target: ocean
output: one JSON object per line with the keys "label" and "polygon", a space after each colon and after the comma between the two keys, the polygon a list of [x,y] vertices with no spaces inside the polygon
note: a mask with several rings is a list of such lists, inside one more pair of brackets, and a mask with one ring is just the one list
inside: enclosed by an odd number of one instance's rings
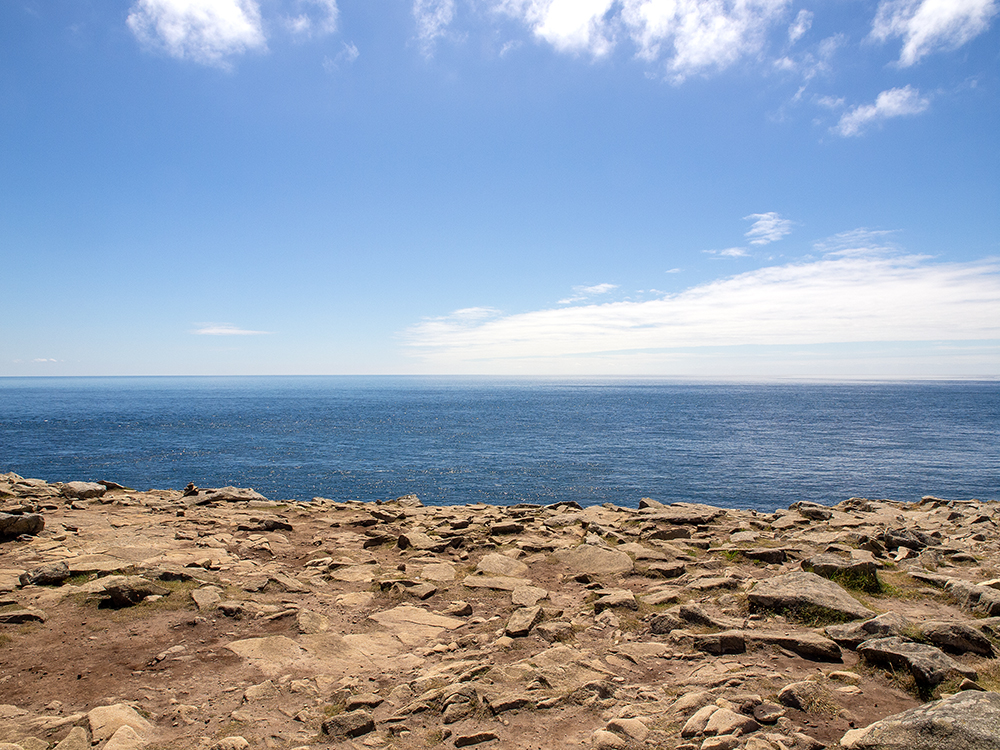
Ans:
{"label": "ocean", "polygon": [[606,503],[634,507],[642,496],[665,502],[686,501],[770,511],[801,499],[830,505],[853,496],[914,501],[927,494],[952,499],[1000,500],[1000,382],[909,382],[745,384],[631,380],[538,380],[402,377],[84,377],[78,378],[0,378],[0,470],[55,481],[108,479],[138,489],[234,485],[254,488],[273,500],[308,500],[314,498],[377,500],[415,493],[425,504]]}

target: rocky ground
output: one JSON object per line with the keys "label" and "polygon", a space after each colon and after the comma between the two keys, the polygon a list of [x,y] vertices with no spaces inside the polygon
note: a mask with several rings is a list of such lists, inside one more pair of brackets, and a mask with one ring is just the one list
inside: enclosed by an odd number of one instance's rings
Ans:
{"label": "rocky ground", "polygon": [[831,508],[803,502],[770,514],[644,499],[639,508],[581,507],[570,501],[549,505],[424,507],[413,495],[385,502],[274,503],[247,489],[134,492],[110,482],[54,484],[6,474],[0,485],[0,750],[174,748],[545,748],[568,747],[748,750],[1000,748],[1000,672],[993,657],[1000,633],[1000,566],[997,503],[926,498],[917,504],[853,498]]}

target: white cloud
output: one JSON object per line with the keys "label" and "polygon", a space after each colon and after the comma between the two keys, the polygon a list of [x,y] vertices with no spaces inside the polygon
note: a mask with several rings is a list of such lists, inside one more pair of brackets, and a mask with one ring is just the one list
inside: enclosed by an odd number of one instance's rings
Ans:
{"label": "white cloud", "polygon": [[793,224],[790,220],[783,219],[775,211],[761,214],[753,214],[746,216],[743,220],[754,220],[753,226],[743,235],[748,238],[751,245],[764,245],[780,240],[791,232]]}
{"label": "white cloud", "polygon": [[892,37],[902,37],[903,45],[898,64],[905,67],[913,65],[926,55],[937,50],[956,49],[987,30],[991,20],[998,10],[997,0],[881,0],[870,32],[873,39],[884,41]]}
{"label": "white cloud", "polygon": [[30,361],[34,363],[55,363],[59,361],[53,358],[36,358]]}
{"label": "white cloud", "polygon": [[264,335],[270,332],[243,329],[228,323],[208,323],[206,324],[199,324],[200,327],[190,332],[197,335],[228,336]]}
{"label": "white cloud", "polygon": [[868,126],[891,118],[922,113],[928,109],[931,100],[921,96],[919,91],[908,85],[901,88],[896,88],[881,92],[873,104],[859,105],[842,115],[838,123],[832,130],[843,137],[859,136]]}
{"label": "white cloud", "polygon": [[809,10],[801,9],[797,15],[794,22],[789,26],[788,33],[789,42],[793,44],[808,32],[812,25],[814,14]]}
{"label": "white cloud", "polygon": [[603,283],[591,286],[573,286],[574,295],[565,299],[559,300],[559,304],[569,304],[587,299],[591,297],[606,294],[618,288],[618,285],[609,283]]}
{"label": "white cloud", "polygon": [[613,46],[611,19],[605,18],[613,5],[613,0],[499,0],[494,9],[521,20],[529,25],[535,35],[564,52],[588,52],[595,56],[607,54]]}
{"label": "white cloud", "polygon": [[622,19],[639,49],[639,57],[648,60],[664,59],[669,73],[675,82],[680,82],[692,74],[724,69],[744,57],[756,55],[762,50],[768,30],[782,18],[789,0],[623,0]]}
{"label": "white cloud", "polygon": [[298,15],[286,19],[286,25],[295,34],[306,36],[322,35],[331,34],[337,30],[339,11],[335,0],[298,0],[297,4],[300,10],[307,10],[313,8],[318,11],[318,17],[306,12],[302,12]]}
{"label": "white cloud", "polygon": [[446,29],[452,22],[455,12],[455,0],[414,0],[412,12],[416,23],[417,31],[416,36],[425,54],[429,54],[438,38],[444,35]]}
{"label": "white cloud", "polygon": [[334,57],[324,56],[323,63],[323,68],[327,73],[332,74],[340,69],[341,65],[350,65],[354,63],[360,55],[357,46],[353,43],[342,42],[342,50]]}
{"label": "white cloud", "polygon": [[[625,357],[687,347],[724,347],[754,345],[812,346],[846,342],[902,342],[1000,340],[1000,259],[966,263],[931,263],[926,257],[886,254],[880,246],[870,252],[836,253],[817,260],[768,267],[722,279],[648,301],[595,304],[506,315],[494,315],[478,320],[443,318],[425,320],[405,332],[409,348],[442,371],[457,371],[480,365],[496,372],[512,362],[580,362],[605,355]],[[850,232],[832,240],[831,246],[854,245]]]}
{"label": "white cloud", "polygon": [[226,56],[243,53],[248,50],[262,50],[267,48],[258,4],[253,0],[136,0],[127,18],[128,26],[139,40],[164,50],[174,57],[212,64],[220,64]]}

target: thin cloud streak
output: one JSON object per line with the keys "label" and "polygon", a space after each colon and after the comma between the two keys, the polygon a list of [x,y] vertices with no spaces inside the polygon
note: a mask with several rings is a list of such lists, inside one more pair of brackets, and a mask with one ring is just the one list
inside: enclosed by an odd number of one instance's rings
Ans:
{"label": "thin cloud streak", "polygon": [[567,358],[688,347],[730,347],[752,345],[810,345],[853,342],[971,340],[1000,339],[1000,260],[992,259],[971,263],[930,263],[925,256],[887,255],[879,249],[864,256],[855,249],[835,253],[818,260],[769,267],[693,287],[683,292],[644,302],[616,302],[504,315],[473,321],[450,316],[425,320],[404,333],[411,352],[441,367],[479,361],[563,357]]}
{"label": "thin cloud streak", "polygon": [[746,216],[744,220],[753,220],[754,223],[744,236],[748,238],[751,245],[765,245],[780,240],[792,231],[792,221],[781,218],[776,212],[766,212],[768,213],[753,214]]}
{"label": "thin cloud streak", "polygon": [[229,336],[266,335],[271,332],[266,331],[248,330],[229,324],[209,323],[211,324],[200,324],[202,326],[190,332],[196,335]]}
{"label": "thin cloud streak", "polygon": [[887,90],[880,93],[873,104],[859,105],[842,115],[834,131],[841,136],[848,137],[861,135],[870,125],[889,119],[902,116],[919,114],[927,110],[930,105],[930,99],[921,96],[919,91],[908,85],[904,87]]}

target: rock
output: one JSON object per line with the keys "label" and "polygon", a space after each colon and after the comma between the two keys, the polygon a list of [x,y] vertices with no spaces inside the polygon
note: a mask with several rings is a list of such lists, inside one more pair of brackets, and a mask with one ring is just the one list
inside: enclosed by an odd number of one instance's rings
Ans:
{"label": "rock", "polygon": [[358,737],[374,731],[375,725],[372,715],[364,710],[359,709],[335,715],[322,722],[322,730],[324,734],[336,737]]}
{"label": "rock", "polygon": [[607,730],[639,742],[644,742],[649,734],[649,729],[642,721],[636,718],[618,718],[611,721],[607,724]]}
{"label": "rock", "polygon": [[619,735],[604,729],[600,729],[593,732],[591,736],[591,745],[599,750],[622,750],[628,747],[627,742]]}
{"label": "rock", "polygon": [[842,657],[841,650],[835,642],[814,633],[805,632],[791,633],[786,633],[753,630],[745,632],[747,639],[755,643],[766,645],[775,645],[793,652],[804,658],[817,661],[840,662]]}
{"label": "rock", "polygon": [[516,588],[512,592],[512,602],[513,606],[530,607],[535,606],[538,602],[548,597],[548,591],[539,587],[531,586],[521,586]]}
{"label": "rock", "polygon": [[66,562],[62,561],[49,565],[40,567],[24,573],[19,576],[19,582],[21,586],[36,585],[58,585],[62,583],[71,576],[70,570]]}
{"label": "rock", "polygon": [[112,705],[97,707],[88,712],[87,717],[89,724],[92,741],[96,744],[112,737],[121,727],[128,726],[141,737],[148,737],[152,734],[153,726],[133,708],[122,703]]}
{"label": "rock", "polygon": [[142,750],[147,744],[145,736],[140,734],[130,726],[126,725],[121,727],[115,732],[104,746],[102,750]]}
{"label": "rock", "polygon": [[990,692],[964,691],[943,699],[922,705],[905,712],[878,721],[862,729],[851,730],[844,735],[839,745],[846,750],[997,750],[1000,746],[1000,694]]}
{"label": "rock", "polygon": [[54,750],[90,750],[91,746],[87,731],[82,727],[76,726],[72,728],[67,736],[55,746]]}
{"label": "rock", "polygon": [[213,502],[266,502],[267,498],[251,488],[240,488],[229,486],[219,488],[201,489],[194,488],[198,491],[190,496],[189,502],[194,505],[201,505]]}
{"label": "rock", "polygon": [[574,548],[554,553],[554,558],[574,571],[592,575],[616,575],[632,571],[634,564],[632,559],[627,554],[610,549],[589,544],[584,544]]}
{"label": "rock", "polygon": [[542,623],[535,627],[535,632],[544,639],[549,642],[562,641],[567,641],[573,637],[574,632],[572,623],[564,620],[555,620]]}
{"label": "rock", "polygon": [[508,620],[505,630],[506,635],[513,638],[527,636],[532,628],[538,623],[542,616],[542,610],[540,606],[525,607],[515,610]]}
{"label": "rock", "polygon": [[528,571],[528,566],[522,562],[501,554],[495,553],[491,553],[486,555],[479,563],[476,570],[481,573],[488,574],[511,577],[523,577]]}
{"label": "rock", "polygon": [[244,702],[254,702],[273,699],[278,697],[280,693],[271,679],[248,687],[244,691],[243,698]]}
{"label": "rock", "polygon": [[313,634],[325,632],[329,629],[330,625],[329,618],[321,614],[313,612],[309,610],[300,610],[297,615],[297,624],[299,632],[305,634]]}
{"label": "rock", "polygon": [[786,685],[778,694],[778,701],[783,705],[795,709],[807,712],[823,701],[828,700],[829,696],[819,683],[811,681],[802,681]]}
{"label": "rock", "polygon": [[0,624],[21,624],[35,622],[41,623],[46,621],[47,617],[42,611],[34,609],[16,609],[14,610],[0,611]]}
{"label": "rock", "polygon": [[80,499],[85,499],[102,497],[107,491],[107,487],[102,484],[90,482],[73,481],[64,484],[61,489],[62,495],[69,498]]}
{"label": "rock", "polygon": [[302,648],[293,640],[284,636],[267,636],[240,640],[229,643],[225,647],[262,671],[265,675],[272,676],[282,673],[289,666],[302,658]]}
{"label": "rock", "polygon": [[720,708],[712,713],[707,722],[703,731],[707,735],[730,735],[735,733],[746,734],[759,730],[759,724],[752,718],[725,708]]}
{"label": "rock", "polygon": [[695,648],[706,653],[717,655],[742,653],[746,652],[746,640],[744,632],[740,631],[725,631],[727,632],[699,635],[693,636],[693,644]]}
{"label": "rock", "polygon": [[634,610],[638,610],[638,604],[632,591],[625,589],[601,589],[596,592],[600,596],[594,603],[595,613],[600,613],[606,609],[623,607]]}
{"label": "rock", "polygon": [[838,580],[867,591],[878,591],[880,587],[876,566],[873,560],[853,559],[844,558],[838,555],[830,553],[825,553],[805,559],[801,563],[802,570],[813,572],[826,578]]}
{"label": "rock", "polygon": [[962,623],[958,623],[938,621],[928,621],[921,624],[920,628],[923,638],[932,644],[945,650],[957,653],[972,653],[987,657],[993,657],[993,650],[992,643],[978,631],[969,625]]}
{"label": "rock", "polygon": [[690,503],[682,503],[678,502],[665,506],[650,508],[649,514],[645,516],[645,520],[652,521],[660,521],[676,525],[704,525],[710,523],[726,513],[725,509],[707,505]]}
{"label": "rock", "polygon": [[867,661],[878,664],[888,664],[898,667],[907,667],[920,686],[933,688],[953,675],[961,676],[976,680],[976,672],[956,662],[936,647],[912,642],[900,637],[891,637],[871,639],[859,645],[858,654]]}
{"label": "rock", "polygon": [[420,572],[420,577],[429,580],[439,582],[449,582],[455,580],[456,572],[454,565],[447,563],[433,563],[424,566]]}
{"label": "rock", "polygon": [[748,559],[754,560],[768,564],[780,564],[785,562],[787,558],[787,554],[784,548],[754,548],[756,549],[741,550],[741,554]]}
{"label": "rock", "polygon": [[0,513],[0,540],[4,540],[16,538],[22,535],[36,535],[44,529],[44,519],[41,515],[30,513],[18,515],[6,513]]}
{"label": "rock", "polygon": [[753,714],[755,719],[759,722],[765,724],[773,724],[786,713],[785,709],[781,706],[777,704],[769,702],[763,702],[754,707]]}
{"label": "rock", "polygon": [[905,632],[914,628],[913,622],[904,616],[891,612],[887,612],[866,621],[828,626],[825,631],[830,638],[840,644],[854,649],[862,642],[874,637],[901,635]]}
{"label": "rock", "polygon": [[230,736],[221,739],[212,745],[208,750],[248,750],[251,746],[249,742],[242,736]]}
{"label": "rock", "polygon": [[736,735],[721,735],[723,736],[710,737],[706,738],[701,745],[700,750],[734,750],[739,746],[741,741],[740,736]]}
{"label": "rock", "polygon": [[197,606],[199,611],[211,611],[217,608],[222,601],[222,589],[217,586],[205,586],[191,591],[191,596]]}
{"label": "rock", "polygon": [[128,576],[109,583],[105,584],[103,593],[107,595],[112,606],[119,608],[136,605],[149,596],[166,596],[172,592],[168,589],[140,576]]}
{"label": "rock", "polygon": [[345,703],[345,708],[350,711],[360,708],[374,708],[382,704],[385,700],[380,696],[373,693],[361,693],[350,696]]}
{"label": "rock", "polygon": [[715,711],[719,710],[719,707],[713,704],[708,704],[697,710],[687,721],[682,728],[681,733],[681,737],[692,737],[703,733],[706,726],[710,718]]}
{"label": "rock", "polygon": [[863,606],[836,583],[810,572],[801,571],[783,574],[758,582],[747,596],[753,609],[786,612],[798,618],[809,620],[817,618],[854,619],[871,618],[876,614]]}
{"label": "rock", "polygon": [[465,734],[456,736],[454,742],[455,747],[464,747],[483,743],[499,739],[498,735],[492,732],[482,731],[469,734]]}
{"label": "rock", "polygon": [[960,579],[950,578],[945,584],[945,590],[955,596],[963,609],[976,613],[980,613],[990,616],[1000,616],[1000,591],[988,586],[973,584]]}

